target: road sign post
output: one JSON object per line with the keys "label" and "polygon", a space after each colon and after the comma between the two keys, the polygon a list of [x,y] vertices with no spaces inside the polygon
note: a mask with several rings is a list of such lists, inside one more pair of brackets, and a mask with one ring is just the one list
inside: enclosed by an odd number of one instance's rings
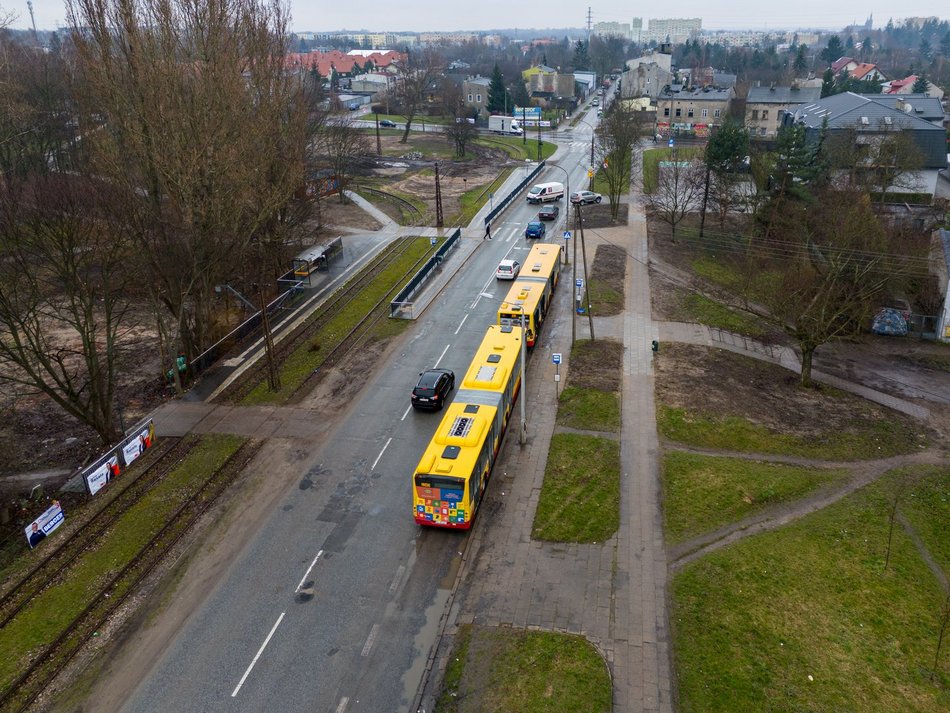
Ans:
{"label": "road sign post", "polygon": [[575,286],[576,290],[575,301],[576,305],[575,307],[577,314],[585,314],[584,308],[581,303],[582,295],[582,291],[584,282],[583,278],[577,278],[575,281]]}
{"label": "road sign post", "polygon": [[560,398],[559,397],[559,383],[560,379],[559,370],[559,366],[561,362],[562,357],[562,353],[552,353],[552,360],[555,366],[556,371],[555,373],[556,399]]}
{"label": "road sign post", "polygon": [[568,247],[569,241],[572,237],[570,231],[565,230],[563,233],[563,238],[565,242],[564,254],[565,258],[565,265],[570,263]]}

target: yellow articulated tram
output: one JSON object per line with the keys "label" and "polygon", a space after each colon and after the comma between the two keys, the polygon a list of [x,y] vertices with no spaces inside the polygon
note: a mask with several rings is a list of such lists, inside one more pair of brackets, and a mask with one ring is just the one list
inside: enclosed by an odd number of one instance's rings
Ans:
{"label": "yellow articulated tram", "polygon": [[458,389],[454,401],[446,407],[442,420],[415,470],[413,478],[414,518],[419,525],[466,529],[470,527],[484,492],[514,404],[521,387],[522,334],[520,326],[492,325],[488,330]]}
{"label": "yellow articulated tram", "polygon": [[561,261],[561,249],[559,245],[547,243],[541,243],[533,246],[509,292],[498,311],[498,325],[520,326],[522,313],[524,314],[528,347],[533,347],[536,343],[538,332],[551,302],[552,294],[559,280]]}

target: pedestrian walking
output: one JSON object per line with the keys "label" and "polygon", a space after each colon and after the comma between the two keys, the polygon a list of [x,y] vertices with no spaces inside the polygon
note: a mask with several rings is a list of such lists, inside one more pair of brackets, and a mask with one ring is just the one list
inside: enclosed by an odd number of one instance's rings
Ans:
{"label": "pedestrian walking", "polygon": [[491,240],[492,239],[490,227],[490,222],[487,222],[486,225],[485,236],[482,238]]}

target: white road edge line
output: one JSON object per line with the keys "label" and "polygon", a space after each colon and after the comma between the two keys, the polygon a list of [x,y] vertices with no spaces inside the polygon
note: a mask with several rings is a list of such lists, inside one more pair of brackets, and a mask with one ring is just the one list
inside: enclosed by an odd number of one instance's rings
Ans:
{"label": "white road edge line", "polygon": [[236,697],[256,663],[262,654],[285,615],[285,612],[282,612],[273,626],[260,648],[232,693],[230,697]]}
{"label": "white road edge line", "polygon": [[411,405],[406,408],[406,410],[400,420],[401,421],[403,421],[406,417],[410,411],[412,407]]}
{"label": "white road edge line", "polygon": [[434,367],[438,367],[442,359],[445,355],[451,345],[449,344],[448,344],[443,351],[440,356],[436,361],[434,365]]}
{"label": "white road edge line", "polygon": [[392,582],[389,588],[389,593],[391,594],[395,592],[402,578],[405,571],[405,565],[400,565],[397,569],[396,573]]}
{"label": "white road edge line", "polygon": [[317,554],[304,574],[300,582],[295,590],[295,594],[299,592],[308,576],[318,560],[323,554],[323,550],[319,550]]}
{"label": "white road edge line", "polygon": [[386,442],[373,464],[370,470],[375,470],[375,468],[388,446],[392,440],[391,436]]}
{"label": "white road edge line", "polygon": [[459,332],[467,319],[469,315],[470,314],[466,314],[461,321],[459,325],[453,334],[457,335],[460,333]]}
{"label": "white road edge line", "polygon": [[379,623],[374,624],[361,652],[361,657],[366,657],[370,651],[373,644],[378,634],[379,628]]}
{"label": "white road edge line", "polygon": [[347,706],[349,700],[348,697],[343,697],[340,702],[336,710],[336,713],[343,713]]}

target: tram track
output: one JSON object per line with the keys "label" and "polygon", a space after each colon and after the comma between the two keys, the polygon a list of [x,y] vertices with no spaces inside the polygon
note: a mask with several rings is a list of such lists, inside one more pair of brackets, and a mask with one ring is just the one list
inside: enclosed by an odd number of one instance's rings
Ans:
{"label": "tram track", "polygon": [[[248,441],[243,444],[206,478],[192,495],[184,500],[149,541],[115,574],[99,586],[86,607],[65,626],[59,636],[39,651],[17,678],[0,692],[0,711],[20,712],[28,709],[81,650],[86,642],[102,627],[151,572],[162,562],[171,550],[191,529],[196,522],[231,484],[262,446],[262,441]],[[168,460],[160,457],[157,463]]]}

